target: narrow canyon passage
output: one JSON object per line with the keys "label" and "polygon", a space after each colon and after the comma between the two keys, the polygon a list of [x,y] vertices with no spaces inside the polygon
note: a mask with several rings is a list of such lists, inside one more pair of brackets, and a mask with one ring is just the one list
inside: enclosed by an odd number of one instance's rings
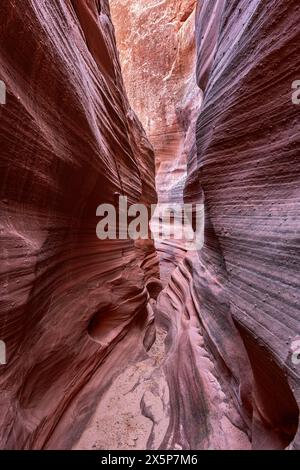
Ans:
{"label": "narrow canyon passage", "polygon": [[[187,174],[187,160],[195,151],[195,126],[201,103],[201,93],[196,83],[195,0],[182,2],[174,1],[164,2],[124,1],[112,0],[110,4],[125,85],[131,105],[141,121],[153,146],[156,166],[156,187],[159,204],[174,203],[184,205],[183,192]],[[115,380],[102,398],[92,419],[75,448],[94,449],[140,449],[147,448],[158,449],[161,445],[179,449],[188,448],[200,444],[190,436],[172,437],[172,442],[167,443],[174,419],[180,422],[182,410],[177,410],[177,399],[171,404],[169,386],[163,366],[167,356],[163,339],[169,333],[176,349],[180,338],[172,331],[176,329],[176,317],[166,318],[160,310],[164,310],[163,301],[172,302],[172,288],[168,284],[173,272],[187,255],[184,240],[160,240],[154,236],[156,249],[160,259],[160,279],[163,289],[153,306],[155,315],[156,339],[146,357],[125,369]],[[250,448],[248,439],[238,430],[232,438],[233,447],[237,440],[241,447]],[[190,396],[186,405],[192,410],[198,397]],[[195,427],[206,426],[200,414],[196,419]],[[191,294],[187,290],[185,303],[192,303]],[[190,377],[191,384],[195,379],[193,373]],[[179,341],[190,341],[186,338]],[[182,422],[182,426],[190,424]]]}
{"label": "narrow canyon passage", "polygon": [[[208,238],[202,252],[187,252],[184,240],[154,240],[160,261],[160,280],[163,288],[153,306],[157,331],[157,339],[145,358],[125,369],[112,384],[79,442],[77,448],[165,449],[242,449],[261,448],[284,448],[291,442],[297,429],[298,407],[287,382],[280,370],[273,369],[271,380],[276,380],[283,396],[274,395],[274,407],[282,407],[279,414],[272,409],[272,395],[264,396],[264,391],[257,391],[261,396],[258,410],[252,411],[251,389],[268,388],[268,377],[255,377],[252,373],[259,374],[256,362],[273,361],[262,351],[257,351],[245,326],[233,318],[227,288],[229,282],[227,269],[220,244],[220,236],[216,235],[214,225],[206,213],[206,234]],[[111,9],[125,84],[131,105],[141,121],[154,148],[156,168],[156,187],[159,203],[203,203],[204,195],[201,179],[195,182],[193,167],[196,156],[196,122],[200,112],[203,92],[196,82],[196,1],[144,2],[140,0],[111,0]],[[207,66],[215,47],[218,24],[224,5],[220,2],[199,2],[197,11],[198,19],[202,20],[202,66],[199,70],[204,89],[207,78]],[[252,363],[254,354],[259,356]],[[289,424],[280,423],[286,419]],[[281,413],[287,418],[278,417]]]}
{"label": "narrow canyon passage", "polygon": [[[222,389],[213,359],[205,347],[202,329],[197,317],[201,305],[194,307],[194,281],[189,263],[194,266],[194,252],[188,259],[184,241],[155,239],[155,243],[160,259],[160,278],[163,289],[153,307],[155,315],[156,340],[145,358],[128,367],[117,376],[101,399],[91,420],[75,448],[96,449],[172,448],[177,449],[200,448],[233,448],[250,449],[251,445],[241,419],[227,396]],[[162,5],[158,2],[122,1],[111,1],[111,12],[115,28],[123,75],[131,104],[145,128],[153,146],[156,165],[156,187],[159,203],[184,203],[184,187],[187,175],[187,160],[192,158],[196,151],[195,144],[196,123],[201,103],[201,93],[196,83],[195,1],[180,2],[169,1]],[[205,400],[212,398],[218,411],[212,421]],[[212,444],[207,439],[207,428],[213,421],[214,426]],[[201,195],[193,194],[192,203],[200,202]],[[168,332],[168,344],[166,348],[162,340]],[[183,291],[178,293],[173,286],[178,283]]]}
{"label": "narrow canyon passage", "polygon": [[[203,449],[300,449],[299,413],[300,393],[299,343],[300,337],[299,220],[300,210],[299,109],[291,100],[291,88],[300,71],[299,0],[68,0],[64,1],[32,0],[1,2],[0,57],[1,82],[6,86],[5,104],[0,106],[1,155],[0,206],[0,345],[5,345],[6,359],[0,363],[0,445],[1,449]],[[142,204],[149,215],[154,204],[194,205],[201,216],[201,245],[191,249],[184,237],[163,239],[98,236],[99,207],[106,204],[116,209],[119,196],[127,197],[128,205]],[[115,230],[119,236],[124,228],[115,221]]]}

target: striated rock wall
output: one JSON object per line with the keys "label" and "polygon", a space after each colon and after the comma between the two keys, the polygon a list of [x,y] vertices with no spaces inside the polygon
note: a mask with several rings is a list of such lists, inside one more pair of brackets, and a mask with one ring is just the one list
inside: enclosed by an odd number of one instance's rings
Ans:
{"label": "striated rock wall", "polygon": [[[189,163],[189,172],[186,193],[193,187],[195,180],[199,181],[203,190],[207,215],[206,249],[218,244],[218,266],[222,266],[226,283],[222,282],[225,298],[229,305],[229,312],[245,345],[251,366],[243,372],[250,376],[253,372],[251,437],[253,448],[268,448],[299,447],[299,436],[300,368],[292,362],[291,353],[293,342],[300,333],[298,264],[299,248],[298,236],[300,201],[299,184],[300,180],[299,151],[299,110],[291,101],[291,85],[299,73],[299,47],[300,31],[298,21],[299,6],[296,1],[275,0],[271,2],[242,0],[234,2],[199,2],[197,18],[198,66],[198,82],[204,89],[204,100],[197,126],[197,155]],[[213,249],[209,259],[216,257]],[[210,46],[205,42],[210,37]]]}
{"label": "striated rock wall", "polygon": [[[118,194],[128,195],[129,202],[155,203],[153,150],[126,99],[107,0],[25,1],[10,0],[0,5],[3,22],[0,45],[1,77],[8,89],[7,104],[0,107],[1,151],[1,272],[0,338],[7,344],[7,366],[0,365],[0,440],[2,448],[68,448],[257,449],[299,448],[300,366],[291,360],[294,342],[300,336],[298,261],[299,251],[299,110],[291,101],[291,83],[298,78],[300,29],[297,20],[297,0],[209,0],[205,1],[111,0],[127,91],[156,151],[157,189],[160,202],[205,202],[205,245],[200,251],[186,252],[180,243],[158,244],[162,279],[167,287],[157,297],[157,262],[152,242],[102,241],[96,239],[96,207],[102,202],[114,203]],[[153,308],[156,317],[157,341],[148,355],[144,354],[153,341]]]}
{"label": "striated rock wall", "polygon": [[204,97],[197,125],[197,154],[188,160],[188,176],[185,188],[185,200],[203,198],[205,206],[205,244],[200,252],[188,254],[172,275],[171,281],[159,298],[157,308],[160,319],[169,331],[166,343],[168,347],[164,366],[170,391],[171,420],[161,447],[233,449],[268,449],[299,448],[299,365],[292,361],[293,342],[300,336],[299,283],[297,274],[299,194],[299,129],[298,109],[291,102],[291,83],[296,80],[299,61],[299,27],[294,13],[299,9],[294,1],[253,1],[247,2],[198,2],[196,28],[198,48],[197,82],[203,87]]}
{"label": "striated rock wall", "polygon": [[145,327],[153,320],[146,286],[157,274],[156,257],[151,240],[136,247],[132,241],[101,241],[96,238],[96,207],[102,203],[115,203],[115,193],[127,195],[130,202],[156,203],[153,151],[138,120],[130,108],[125,94],[107,0],[71,0],[51,2],[47,0],[8,0],[1,3],[0,55],[1,77],[7,88],[7,103],[0,108],[1,155],[0,197],[1,277],[0,338],[6,344],[8,364],[0,366],[0,447],[8,449],[70,448],[78,438],[105,388],[123,365],[142,353]]}
{"label": "striated rock wall", "polygon": [[[173,240],[156,244],[161,259],[160,263],[162,282],[170,281],[159,297],[155,309],[157,324],[167,332],[164,358],[157,383],[167,383],[168,399],[156,396],[158,404],[154,409],[144,396],[141,404],[144,415],[151,419],[153,426],[147,445],[151,448],[188,449],[251,449],[251,369],[245,348],[231,317],[229,303],[226,297],[226,279],[216,238],[214,245],[206,247],[199,253],[187,253],[184,249],[184,244]],[[195,74],[196,66],[195,25],[196,2],[169,1],[161,2],[156,1],[150,2],[116,0],[111,2],[123,73],[131,102],[140,117],[155,148],[157,193],[161,202],[183,202],[187,169],[196,159],[195,125],[201,104],[201,91],[197,87]],[[186,191],[185,198],[188,202],[203,203],[203,192],[197,175]],[[215,10],[210,8],[205,18],[211,28],[210,14],[215,14]],[[212,46],[210,34],[204,42],[209,50]],[[162,420],[167,423],[162,434],[161,429]],[[250,378],[246,372],[250,369]]]}
{"label": "striated rock wall", "polygon": [[[159,246],[163,281],[171,280],[159,297],[155,310],[158,323],[168,332],[162,368],[168,385],[169,399],[163,406],[168,425],[158,445],[157,441],[159,416],[152,410],[153,430],[147,446],[166,448],[237,449],[276,449],[299,446],[299,368],[291,360],[293,342],[300,334],[299,301],[299,285],[297,273],[299,193],[298,136],[298,109],[291,102],[291,84],[297,77],[299,66],[299,28],[295,14],[299,9],[295,1],[275,0],[271,2],[256,0],[227,2],[223,0],[198,1],[196,10],[197,80],[201,93],[192,92],[194,59],[193,53],[185,55],[179,47],[172,54],[172,44],[180,44],[179,10],[190,2],[129,2],[118,0],[112,3],[125,79],[130,97],[155,147],[157,164],[157,188],[160,199],[167,201],[182,200],[183,185],[185,202],[205,202],[205,245],[200,252],[181,253],[167,244]],[[182,137],[178,121],[174,120],[174,108],[180,108],[186,95],[190,97],[189,109],[197,110],[202,92],[204,97],[197,124],[197,152],[193,151],[193,118],[182,119],[190,130]],[[181,72],[176,64],[190,64]],[[184,15],[183,30],[187,30],[188,18]],[[187,159],[187,180],[185,184],[185,165]],[[149,417],[149,407],[145,406],[144,413]],[[125,11],[126,21],[119,21]],[[185,116],[182,107],[179,116]]]}

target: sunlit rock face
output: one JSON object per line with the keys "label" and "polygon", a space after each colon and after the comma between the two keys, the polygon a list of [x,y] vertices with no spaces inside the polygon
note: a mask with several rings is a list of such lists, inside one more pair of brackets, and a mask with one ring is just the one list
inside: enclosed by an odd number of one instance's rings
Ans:
{"label": "sunlit rock face", "polygon": [[[183,243],[171,241],[156,243],[160,256],[161,277],[164,283],[170,281],[159,297],[155,309],[157,324],[167,332],[164,357],[158,383],[167,382],[168,399],[157,398],[161,406],[154,408],[144,400],[141,404],[143,413],[153,421],[153,427],[146,446],[151,448],[186,449],[251,449],[251,369],[245,347],[232,319],[226,293],[226,278],[217,241],[208,245],[200,252],[185,252]],[[157,172],[156,179],[157,191],[161,202],[183,202],[188,162],[189,168],[196,159],[196,120],[199,114],[202,94],[196,82],[195,14],[196,2],[167,1],[163,2],[150,2],[115,0],[111,4],[125,82],[132,105],[141,119],[154,146]],[[204,199],[200,182],[197,177],[186,189],[185,198],[187,202],[202,203]],[[209,26],[214,10],[209,10],[205,17]],[[163,417],[167,423],[162,434],[161,425]],[[212,47],[208,37],[206,43],[208,48]]]}
{"label": "sunlit rock face", "polygon": [[6,343],[7,365],[0,365],[0,447],[8,449],[70,448],[79,437],[105,388],[112,378],[129,360],[142,354],[145,328],[153,319],[147,286],[157,275],[156,257],[151,240],[136,248],[131,240],[101,241],[96,237],[96,207],[102,203],[115,203],[115,193],[128,196],[129,202],[144,202],[147,206],[156,201],[153,151],[139,122],[129,106],[123,84],[108,3],[104,0],[51,2],[30,0],[26,2],[8,0],[1,3],[1,30],[0,51],[1,77],[7,88],[7,104],[0,107],[1,147],[1,178],[0,182],[1,288],[0,339]]}
{"label": "sunlit rock face", "polygon": [[[195,152],[195,125],[201,102],[199,89],[196,85],[195,69],[196,65],[195,34],[195,16],[196,0],[166,0],[162,2],[158,0],[111,0],[111,7],[125,84],[130,102],[139,117],[154,148],[157,173],[156,181],[159,203],[183,203],[183,189],[186,176],[186,165],[189,154]],[[160,257],[161,279],[165,284],[173,270],[185,254],[185,240],[156,240],[156,246]]]}

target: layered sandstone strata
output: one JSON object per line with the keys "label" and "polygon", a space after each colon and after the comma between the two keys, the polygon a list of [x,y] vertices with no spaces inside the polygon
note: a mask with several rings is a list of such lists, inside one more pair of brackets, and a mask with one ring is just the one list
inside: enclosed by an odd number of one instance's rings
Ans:
{"label": "layered sandstone strata", "polygon": [[[130,202],[155,202],[153,152],[125,96],[107,2],[94,0],[57,2],[27,0],[25,9],[12,0],[1,6],[6,19],[0,57],[9,99],[1,110],[2,141],[1,222],[2,275],[1,336],[7,342],[8,364],[1,368],[1,446],[7,448],[56,448],[267,449],[299,448],[299,367],[291,355],[300,333],[298,264],[299,190],[299,110],[291,101],[291,84],[298,76],[300,38],[297,0],[197,1],[175,1],[111,0],[126,85],[131,100],[156,150],[158,195],[161,201],[205,203],[205,244],[201,250],[186,253],[181,244],[158,245],[165,288],[156,301],[148,297],[157,297],[156,260],[151,241],[134,245],[131,241],[100,242],[95,238],[96,208],[101,202],[114,202],[117,193],[127,195]],[[157,341],[146,356],[153,339],[152,308],[156,314]],[[196,22],[197,55],[194,46],[194,18]]]}
{"label": "layered sandstone strata", "polygon": [[1,144],[0,228],[1,240],[1,296],[0,339],[6,342],[7,364],[0,366],[1,407],[0,420],[0,448],[69,448],[80,434],[108,383],[123,365],[142,352],[145,329],[152,317],[147,286],[157,274],[155,254],[151,240],[137,247],[129,240],[101,241],[96,238],[96,207],[103,202],[115,204],[115,193],[128,196],[129,202],[144,202],[147,206],[156,201],[153,151],[139,122],[129,106],[123,86],[112,24],[107,0],[70,0],[61,2],[8,0],[1,3],[1,37],[0,46],[1,78],[7,86],[7,103],[0,108]]}
{"label": "layered sandstone strata", "polygon": [[[168,401],[160,400],[167,422],[163,438],[159,431],[160,415],[148,406],[143,405],[143,411],[154,423],[148,446],[167,448],[242,449],[299,447],[299,369],[292,359],[293,344],[300,335],[297,227],[299,210],[298,110],[291,102],[291,84],[297,78],[299,31],[295,12],[300,10],[295,1],[275,0],[269,3],[258,0],[230,2],[222,0],[198,1],[196,14],[197,82],[204,96],[197,126],[197,152],[187,152],[187,180],[185,184],[182,147],[177,144],[184,141],[175,130],[170,101],[178,90],[189,90],[183,74],[175,75],[177,80],[167,82],[176,69],[169,44],[169,28],[175,36],[178,7],[192,2],[152,2],[148,5],[139,1],[116,0],[113,8],[126,84],[133,104],[139,113],[157,153],[157,187],[160,197],[168,191],[168,200],[181,195],[183,185],[185,202],[205,202],[205,245],[201,251],[186,254],[181,263],[174,250],[168,253],[170,267],[178,265],[158,300],[156,307],[157,320],[168,333],[162,370],[169,389]],[[123,26],[118,20],[118,4],[129,14]],[[201,103],[195,93],[192,98],[194,110]],[[176,64],[191,59],[178,53]],[[162,267],[167,260],[166,248],[161,251]],[[137,77],[141,77],[142,89],[136,86]],[[194,138],[192,134],[187,140],[191,149]]]}
{"label": "layered sandstone strata", "polygon": [[[300,203],[299,126],[299,110],[291,101],[291,87],[299,72],[299,46],[300,32],[298,20],[299,6],[296,1],[275,0],[270,2],[256,0],[232,2],[217,1],[199,2],[197,14],[198,81],[204,92],[204,100],[197,126],[197,155],[189,163],[186,195],[199,181],[204,194],[207,222],[205,252],[209,252],[207,263],[215,265],[215,270],[222,271],[221,283],[228,311],[245,346],[250,363],[242,372],[247,382],[253,381],[248,393],[251,420],[250,433],[253,448],[282,448],[289,446],[299,448],[300,369],[292,358],[293,343],[300,333],[298,260],[299,254],[298,232]],[[212,338],[240,356],[242,351],[232,337],[223,332],[220,337],[211,331]],[[221,305],[213,293],[209,297],[214,316],[218,316]],[[205,290],[200,303],[200,320],[203,316],[201,311],[209,301]]]}
{"label": "layered sandstone strata", "polygon": [[197,154],[188,161],[188,175],[184,197],[190,201],[194,195],[202,195],[205,207],[205,244],[200,252],[189,254],[173,273],[171,281],[158,300],[158,312],[169,331],[169,351],[166,356],[165,369],[171,394],[170,409],[175,410],[162,445],[220,449],[237,448],[268,449],[299,448],[299,366],[292,356],[295,341],[300,335],[299,301],[299,281],[297,277],[299,193],[300,168],[298,163],[299,135],[298,109],[291,102],[291,85],[297,76],[299,29],[294,12],[299,9],[295,2],[275,1],[271,4],[258,1],[229,3],[217,0],[198,4],[196,25],[198,48],[197,80],[205,94],[197,125]]}

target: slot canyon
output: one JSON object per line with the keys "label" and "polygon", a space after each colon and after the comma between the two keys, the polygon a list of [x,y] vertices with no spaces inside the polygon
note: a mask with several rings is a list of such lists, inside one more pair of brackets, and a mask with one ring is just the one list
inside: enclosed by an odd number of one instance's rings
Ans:
{"label": "slot canyon", "polygon": [[[292,84],[300,78],[300,6],[298,0],[2,0],[0,6],[0,79],[6,90],[5,102],[0,105],[0,260],[0,341],[5,347],[5,360],[0,361],[0,448],[8,450],[74,449],[225,450],[300,449],[299,407],[300,399],[300,220],[300,107],[292,102]],[[185,239],[162,239],[152,234],[140,239],[120,238],[99,240],[96,235],[99,204],[115,204],[118,195],[126,196],[129,204],[143,204],[149,213],[154,203],[203,206],[203,247],[189,250]]]}

